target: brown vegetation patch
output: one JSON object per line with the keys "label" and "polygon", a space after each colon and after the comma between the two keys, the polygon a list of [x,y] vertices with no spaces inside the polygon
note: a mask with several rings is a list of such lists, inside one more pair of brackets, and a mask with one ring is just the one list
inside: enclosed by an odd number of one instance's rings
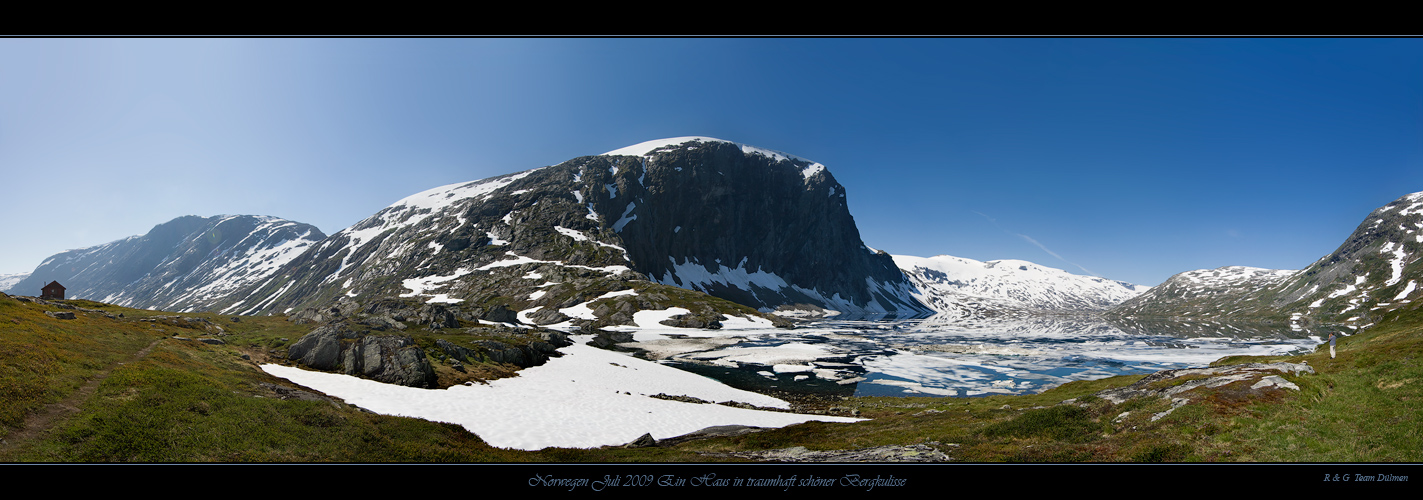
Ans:
{"label": "brown vegetation patch", "polygon": [[1257,389],[1250,388],[1256,380],[1243,380],[1210,389],[1199,389],[1191,391],[1203,395],[1203,401],[1211,406],[1220,415],[1238,415],[1250,412],[1247,407],[1252,404],[1265,403],[1271,403],[1282,399],[1286,394],[1284,390],[1272,387]]}
{"label": "brown vegetation patch", "polygon": [[1415,380],[1410,378],[1396,381],[1386,381],[1386,379],[1381,379],[1376,383],[1376,387],[1382,390],[1392,389],[1396,389]]}

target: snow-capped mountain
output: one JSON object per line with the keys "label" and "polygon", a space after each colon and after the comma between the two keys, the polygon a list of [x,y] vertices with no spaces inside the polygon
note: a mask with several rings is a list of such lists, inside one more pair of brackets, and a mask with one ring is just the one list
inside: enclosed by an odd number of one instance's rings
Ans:
{"label": "snow-capped mountain", "polygon": [[224,215],[210,217],[184,216],[156,226],[148,233],[92,247],[63,252],[46,259],[29,276],[10,287],[13,293],[36,296],[42,286],[51,281],[58,281],[67,288],[66,295],[72,299],[88,299],[131,307],[189,311],[204,310],[234,291],[267,278],[307,248],[326,236],[312,225],[266,216]]}
{"label": "snow-capped mountain", "polygon": [[926,258],[922,257],[894,255],[894,261],[916,286],[918,299],[942,314],[957,317],[971,317],[1000,314],[1011,311],[1021,312],[1044,311],[1097,311],[1107,309],[1145,291],[1147,287],[1091,276],[1083,276],[1021,260],[998,260],[983,262],[971,259],[942,255]]}
{"label": "snow-capped mountain", "polygon": [[[28,277],[31,273],[16,273],[14,274],[0,274],[0,291],[5,291],[10,289],[14,285],[22,281]],[[38,294],[38,289],[33,293]]]}
{"label": "snow-capped mountain", "polygon": [[1357,327],[1368,326],[1380,314],[1417,300],[1423,292],[1419,290],[1423,275],[1423,192],[1406,195],[1372,212],[1337,250],[1299,271],[1277,271],[1248,268],[1223,268],[1217,284],[1206,283],[1200,271],[1178,275],[1167,282],[1178,282],[1172,287],[1160,286],[1160,293],[1143,295],[1112,310],[1115,315],[1176,317],[1207,314],[1220,316],[1288,319],[1294,323],[1345,323]]}
{"label": "snow-capped mountain", "polygon": [[595,318],[629,320],[633,310],[668,306],[680,294],[668,291],[646,293],[651,283],[695,291],[764,310],[795,304],[808,304],[849,313],[925,314],[931,312],[913,298],[910,285],[888,255],[865,248],[845,203],[845,191],[822,165],[781,153],[711,138],[684,137],[647,142],[599,155],[579,157],[560,164],[477,181],[440,187],[407,197],[316,245],[287,265],[287,270],[236,294],[218,308],[227,313],[258,314],[397,296],[429,303],[459,304],[480,316],[501,307],[522,312],[520,318],[545,324],[584,314],[571,306],[638,285],[645,293],[623,295]]}
{"label": "snow-capped mountain", "polygon": [[1256,291],[1280,284],[1298,272],[1294,270],[1277,270],[1240,266],[1229,266],[1216,269],[1190,271],[1176,274],[1163,283],[1136,297],[1125,301],[1113,309],[1113,314],[1122,316],[1211,318],[1232,317],[1254,303],[1253,295]]}

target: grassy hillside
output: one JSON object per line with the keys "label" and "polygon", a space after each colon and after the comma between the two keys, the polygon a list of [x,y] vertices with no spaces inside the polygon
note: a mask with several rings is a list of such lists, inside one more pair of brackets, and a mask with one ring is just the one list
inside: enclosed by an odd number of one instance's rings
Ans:
{"label": "grassy hillside", "polygon": [[[685,442],[672,446],[632,449],[513,451],[493,448],[458,426],[372,414],[339,402],[317,398],[258,369],[258,364],[283,357],[284,347],[312,328],[278,318],[183,314],[206,322],[171,319],[172,314],[129,309],[85,301],[66,301],[72,309],[0,297],[0,461],[83,462],[327,461],[498,462],[745,461],[751,452],[797,447],[813,450],[843,450],[892,445],[922,445],[958,461],[1140,462],[1144,461],[1418,462],[1423,459],[1419,417],[1423,404],[1423,312],[1417,305],[1391,313],[1368,331],[1341,340],[1338,360],[1329,360],[1327,346],[1308,356],[1224,359],[1220,363],[1284,360],[1309,363],[1317,374],[1284,377],[1302,390],[1272,392],[1269,397],[1248,399],[1229,386],[1207,390],[1198,400],[1152,422],[1150,416],[1171,407],[1165,399],[1135,399],[1115,405],[1092,394],[1135,382],[1140,376],[1070,383],[1038,395],[973,398],[852,398],[800,410],[859,411],[868,421],[853,424],[809,423],[758,433]],[[57,319],[44,312],[75,312],[75,319]],[[199,342],[204,337],[224,340],[220,345]]]}

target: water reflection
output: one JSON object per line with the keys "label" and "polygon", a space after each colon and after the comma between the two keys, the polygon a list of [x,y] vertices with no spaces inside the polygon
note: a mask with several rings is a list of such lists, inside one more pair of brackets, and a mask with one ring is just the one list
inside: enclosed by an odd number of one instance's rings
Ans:
{"label": "water reflection", "polygon": [[1312,351],[1329,333],[1324,329],[1246,323],[1109,320],[1094,316],[1065,315],[966,320],[955,316],[892,320],[830,320],[811,323],[793,330],[739,332],[738,343],[669,356],[662,361],[744,388],[841,395],[920,396],[973,396],[1034,393],[1071,381],[1205,365],[1225,356],[1293,354]]}

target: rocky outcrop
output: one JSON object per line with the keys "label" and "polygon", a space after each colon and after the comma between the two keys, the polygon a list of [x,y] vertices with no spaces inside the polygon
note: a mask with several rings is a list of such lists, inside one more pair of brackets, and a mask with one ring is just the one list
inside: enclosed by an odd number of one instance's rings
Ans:
{"label": "rocky outcrop", "polygon": [[[1241,397],[1248,397],[1272,390],[1299,390],[1298,386],[1282,378],[1278,374],[1302,375],[1315,373],[1313,368],[1303,363],[1276,362],[1267,364],[1257,363],[1159,371],[1125,387],[1098,392],[1094,395],[1115,404],[1120,404],[1134,398],[1164,398],[1172,401],[1172,408],[1152,416],[1152,422],[1161,418],[1205,393],[1196,389],[1213,389],[1244,381],[1240,387]],[[1076,401],[1070,400],[1064,403],[1072,403]]]}
{"label": "rocky outcrop", "polygon": [[513,345],[497,341],[487,340],[476,342],[488,360],[500,363],[506,363],[524,367],[541,365],[547,361],[551,355],[558,355],[556,346],[540,341],[533,341],[520,345]]}
{"label": "rocky outcrop", "polygon": [[335,371],[387,383],[413,387],[429,388],[435,386],[436,380],[433,368],[428,362],[422,349],[408,336],[388,336],[359,333],[344,322],[339,322],[320,326],[288,347],[288,358],[314,369],[326,371]]}
{"label": "rocky outcrop", "polygon": [[446,357],[464,363],[494,362],[511,364],[524,368],[545,364],[549,358],[561,356],[557,348],[573,345],[571,341],[562,332],[544,331],[536,334],[522,333],[506,336],[503,341],[497,340],[477,340],[471,342],[471,347],[460,346],[443,339],[436,340],[436,345]]}
{"label": "rocky outcrop", "polygon": [[57,312],[45,311],[45,314],[51,317],[56,319],[60,319],[69,320],[76,319],[75,313],[71,312]]}
{"label": "rocky outcrop", "polygon": [[677,315],[660,322],[662,325],[685,328],[716,329],[722,328],[722,321],[728,319],[723,315],[718,314],[709,316],[690,313]]}
{"label": "rocky outcrop", "polygon": [[769,462],[873,462],[877,463],[896,462],[914,463],[919,462],[947,462],[953,459],[935,447],[936,443],[928,443],[902,446],[891,445],[849,450],[810,450],[801,446],[772,450],[718,453],[708,453],[704,455],[722,457],[734,457]]}
{"label": "rocky outcrop", "polygon": [[166,325],[181,328],[197,330],[201,330],[210,333],[221,334],[225,333],[225,329],[209,320],[203,318],[180,316],[182,315],[163,315],[140,318],[138,321]]}
{"label": "rocky outcrop", "polygon": [[429,329],[434,330],[449,328],[459,328],[459,322],[458,317],[449,309],[443,305],[439,304],[425,304],[416,311],[414,319],[421,325]]}

